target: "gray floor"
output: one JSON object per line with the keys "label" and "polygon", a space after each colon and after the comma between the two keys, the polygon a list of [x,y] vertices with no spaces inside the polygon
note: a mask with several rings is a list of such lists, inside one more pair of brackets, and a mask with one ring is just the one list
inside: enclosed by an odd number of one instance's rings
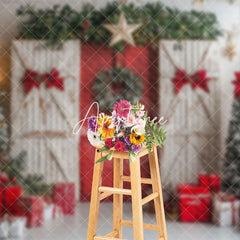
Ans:
{"label": "gray floor", "polygon": [[[61,219],[57,219],[49,222],[45,222],[43,227],[40,227],[26,230],[23,240],[86,240],[87,236],[88,217],[89,209],[89,203],[80,203],[77,207],[76,214],[73,216],[66,216]],[[168,237],[169,240],[230,240],[240,240],[240,232],[236,228],[228,227],[219,227],[211,224],[187,223],[172,222],[168,221],[167,223]],[[112,231],[112,203],[101,203],[101,205],[99,217],[98,234],[102,236]],[[133,240],[133,233],[131,227],[124,227],[123,232],[123,239]],[[124,220],[131,220],[131,205],[128,203],[124,203]],[[145,240],[157,240],[158,238],[155,231],[146,230],[144,233],[145,235]],[[144,213],[144,222],[154,224],[155,222],[154,215],[149,213]]]}

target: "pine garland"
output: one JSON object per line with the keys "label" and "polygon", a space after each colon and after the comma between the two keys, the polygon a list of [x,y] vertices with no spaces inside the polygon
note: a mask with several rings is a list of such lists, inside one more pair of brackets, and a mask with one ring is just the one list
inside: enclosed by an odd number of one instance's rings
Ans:
{"label": "pine garland", "polygon": [[36,10],[29,6],[23,7],[22,5],[17,11],[17,16],[26,16],[29,18],[23,22],[20,28],[18,36],[23,39],[36,39],[47,40],[47,46],[51,46],[60,47],[65,40],[72,39],[80,38],[79,34],[81,34],[83,30],[83,18],[82,14],[76,11],[67,5],[61,8],[57,5],[54,5],[52,9],[48,9],[42,10],[43,9]]}
{"label": "pine garland", "polygon": [[[21,25],[18,37],[25,39],[43,39],[47,40],[47,45],[55,45],[60,46],[66,39],[75,39],[79,38],[84,42],[93,42],[98,44],[103,43],[108,47],[111,37],[110,32],[102,26],[106,23],[116,24],[119,19],[119,15],[122,10],[129,24],[138,23],[143,24],[139,29],[135,31],[133,35],[136,45],[141,46],[148,44],[148,43],[157,44],[160,39],[174,39],[178,40],[187,39],[197,39],[208,40],[215,39],[222,34],[219,28],[216,15],[208,12],[190,11],[181,11],[175,8],[170,8],[158,3],[148,3],[141,7],[138,7],[131,3],[129,4],[119,5],[118,0],[107,4],[104,8],[97,10],[90,4],[85,4],[81,11],[77,11],[66,5],[61,8],[56,5],[51,9],[39,10],[35,10],[28,6],[19,8],[16,15],[29,17]],[[124,50],[124,43],[120,42],[113,46],[118,50]]]}

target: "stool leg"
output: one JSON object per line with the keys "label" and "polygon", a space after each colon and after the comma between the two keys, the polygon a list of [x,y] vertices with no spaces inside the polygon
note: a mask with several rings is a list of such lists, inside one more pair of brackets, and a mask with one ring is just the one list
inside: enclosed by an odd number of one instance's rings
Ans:
{"label": "stool leg", "polygon": [[[99,162],[101,163],[94,164],[94,169],[92,185],[91,198],[90,209],[89,216],[88,231],[87,240],[93,240],[95,235],[96,235],[97,230],[97,226],[99,210],[99,205],[100,201],[99,196],[100,195],[99,190],[98,190],[101,184],[102,180],[103,162]],[[95,154],[95,162],[99,159],[101,158],[102,154],[96,151]]]}
{"label": "stool leg", "polygon": [[142,203],[142,197],[141,182],[140,163],[140,158],[136,158],[134,162],[130,164],[131,183],[132,199],[132,206],[133,224],[134,236],[134,240],[142,240],[144,239],[143,230],[143,222]]}
{"label": "stool leg", "polygon": [[158,192],[159,194],[160,195],[156,198],[154,200],[155,211],[157,224],[159,228],[158,235],[159,233],[159,238],[163,237],[165,239],[163,240],[167,240],[167,233],[166,229],[165,216],[163,202],[162,191],[160,177],[159,164],[158,162],[157,149],[158,148],[154,147],[152,152],[149,157],[149,163],[152,181],[152,186],[153,192]]}
{"label": "stool leg", "polygon": [[[116,233],[118,233],[116,237],[118,238],[122,238],[122,226],[121,224],[123,212],[123,195],[121,194],[114,194],[113,199],[113,230],[118,232]],[[120,178],[123,174],[123,159],[114,158],[114,164],[113,187],[116,188],[123,188],[123,183]]]}

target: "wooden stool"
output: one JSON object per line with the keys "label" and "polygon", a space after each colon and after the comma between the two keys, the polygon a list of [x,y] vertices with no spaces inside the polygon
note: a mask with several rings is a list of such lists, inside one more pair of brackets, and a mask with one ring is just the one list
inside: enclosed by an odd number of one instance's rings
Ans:
{"label": "wooden stool", "polygon": [[[133,227],[134,233],[134,240],[144,240],[143,228],[154,230],[158,231],[159,240],[167,240],[167,235],[161,187],[159,167],[156,146],[154,146],[149,158],[149,162],[151,178],[141,178],[140,167],[140,158],[148,153],[147,149],[144,146],[138,156],[133,163],[130,163],[130,177],[126,176],[123,176],[123,159],[129,159],[129,156],[127,152],[121,152],[121,153],[114,151],[113,156],[114,165],[113,182],[113,188],[101,186],[103,166],[103,161],[94,165],[94,169],[92,187],[90,208],[88,230],[87,240],[113,240],[122,239],[122,226],[129,226]],[[105,236],[96,236],[100,201],[113,194],[113,231]],[[143,215],[142,206],[153,199],[154,202],[157,225],[147,224],[143,224]],[[132,207],[133,221],[126,221],[122,219],[123,215],[123,195],[132,195]],[[153,193],[142,199],[141,183],[148,184],[152,184]],[[109,153],[109,151],[99,152],[96,148],[95,158],[95,162],[103,156]],[[131,182],[131,189],[123,189],[123,181]]]}

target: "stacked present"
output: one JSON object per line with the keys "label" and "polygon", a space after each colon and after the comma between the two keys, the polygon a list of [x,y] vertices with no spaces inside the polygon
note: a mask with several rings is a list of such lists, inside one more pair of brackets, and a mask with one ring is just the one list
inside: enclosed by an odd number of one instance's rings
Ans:
{"label": "stacked present", "polygon": [[3,173],[4,174],[0,174],[0,212],[2,217],[4,214],[15,215],[17,212],[17,202],[22,193],[22,188],[19,186],[11,184],[11,183],[7,176]]}
{"label": "stacked present", "polygon": [[62,208],[63,212],[63,214],[74,214],[75,206],[75,187],[74,183],[58,183],[54,185],[53,195],[54,203],[56,203],[56,205]]}
{"label": "stacked present", "polygon": [[221,183],[219,175],[215,174],[210,175],[204,174],[199,174],[198,178],[199,180],[199,185],[189,184],[179,184],[178,188],[179,200],[179,204],[180,220],[183,222],[209,222],[211,221],[215,224],[222,226],[240,225],[240,200],[237,199],[232,195],[225,193],[221,193],[220,190]]}
{"label": "stacked present", "polygon": [[4,239],[11,238],[11,239],[20,238],[23,236],[25,225],[25,218],[15,217],[5,215],[5,216],[0,219],[0,239]]}
{"label": "stacked present", "polygon": [[[22,225],[22,219],[25,219],[26,227],[33,227],[42,226],[43,222],[56,218],[60,217],[67,214],[74,214],[75,208],[75,183],[56,183],[53,187],[53,192],[51,196],[23,195],[21,186],[13,185],[9,180],[5,174],[0,174],[0,212],[1,216],[0,221],[0,236],[13,236],[17,230],[16,230],[18,225]],[[10,229],[15,229],[14,231]],[[19,230],[20,235],[21,230]]]}
{"label": "stacked present", "polygon": [[26,216],[27,220],[26,225],[27,227],[31,227],[42,226],[44,218],[43,220],[44,203],[43,198],[44,197],[38,196],[20,196],[18,200],[19,211],[19,215],[24,216]]}
{"label": "stacked present", "polygon": [[14,185],[14,181],[10,181],[8,177],[5,173],[1,173],[0,176],[0,216],[1,214],[0,223],[0,238],[2,239],[11,238],[19,238],[23,236],[25,225],[26,220],[25,217],[19,217],[18,214],[18,200],[22,193],[22,189],[20,186]]}
{"label": "stacked present", "polygon": [[45,195],[44,200],[44,222],[48,222],[50,220],[64,216],[63,215],[63,208],[55,203],[54,202],[52,197],[48,196],[46,197]]}
{"label": "stacked present", "polygon": [[2,200],[3,206],[2,204],[3,210],[3,212],[1,213],[5,214],[6,213],[10,215],[18,215],[18,200],[22,193],[22,188],[19,186],[6,186],[2,191]]}
{"label": "stacked present", "polygon": [[211,175],[203,174],[199,174],[198,178],[199,180],[199,184],[200,186],[208,188],[211,192],[212,193],[218,193],[220,191],[221,181],[220,176],[217,174],[209,174]]}
{"label": "stacked present", "polygon": [[216,174],[206,175],[208,174],[199,174],[198,178],[199,180],[199,185],[189,184],[180,184],[178,187],[179,200],[180,220],[183,222],[210,222],[212,217],[211,215],[212,209],[212,194],[220,192],[220,176]]}
{"label": "stacked present", "polygon": [[211,197],[209,189],[206,187],[199,186],[195,185],[186,184],[182,184],[178,186],[179,197],[180,219],[183,222],[209,222],[211,219],[210,206],[211,208]]}
{"label": "stacked present", "polygon": [[234,225],[232,226],[239,225],[240,223],[240,201],[230,194],[226,193],[220,193],[213,196],[213,222],[218,225],[221,226],[229,226]]}

